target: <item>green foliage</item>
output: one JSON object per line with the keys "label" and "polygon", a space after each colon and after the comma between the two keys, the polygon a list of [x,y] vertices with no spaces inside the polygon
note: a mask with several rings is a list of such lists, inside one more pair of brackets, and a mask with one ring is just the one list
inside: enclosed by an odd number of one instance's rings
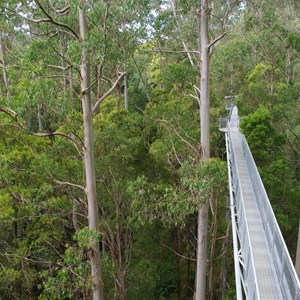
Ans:
{"label": "green foliage", "polygon": [[0,258],[2,269],[1,277],[3,281],[13,280],[9,285],[1,284],[1,295],[8,299],[15,297],[21,297],[25,299],[39,296],[38,286],[42,287],[44,278],[39,275],[47,272],[47,281],[55,280],[50,276],[56,276],[56,273],[51,271],[59,258],[59,252],[63,252],[63,245],[62,240],[67,241],[72,230],[67,219],[71,208],[67,193],[55,188],[50,175],[59,176],[59,164],[55,156],[51,156],[51,147],[47,138],[37,138],[23,133],[13,126],[10,131],[6,131],[2,136],[0,163],[3,171],[0,176],[1,191],[0,196],[1,213],[0,218],[0,227],[3,232],[1,237],[6,243],[1,243],[0,252]]}
{"label": "green foliage", "polygon": [[99,234],[96,232],[86,227],[77,232],[75,240],[77,241],[79,246],[83,249],[87,250],[89,249],[91,244],[94,244],[99,243]]}
{"label": "green foliage", "polygon": [[284,142],[283,136],[272,126],[270,112],[265,108],[261,107],[254,113],[247,116],[242,119],[240,126],[242,130],[246,137],[252,151],[256,162],[258,166],[267,165],[273,160],[277,157],[281,157],[280,147]]}
{"label": "green foliage", "polygon": [[0,207],[1,211],[0,220],[5,223],[10,221],[12,218],[14,214],[13,202],[9,194],[5,193],[0,195]]}
{"label": "green foliage", "polygon": [[90,269],[84,253],[81,249],[76,247],[68,246],[64,254],[61,259],[57,261],[57,265],[54,269],[41,272],[39,276],[43,281],[43,285],[40,286],[42,292],[38,299],[42,300],[47,299],[70,299],[74,298],[78,299],[89,295],[89,291],[91,284],[91,280],[89,279]]}
{"label": "green foliage", "polygon": [[210,198],[215,191],[221,192],[226,176],[226,169],[225,164],[223,161],[216,159],[209,159],[207,162],[205,161],[194,162],[193,160],[187,161],[185,162],[180,170],[181,179],[183,187],[188,192],[190,200],[195,202],[197,206],[205,201]]}
{"label": "green foliage", "polygon": [[292,255],[296,253],[297,231],[295,228],[297,228],[299,221],[299,213],[300,205],[298,200],[300,196],[300,190],[299,183],[295,177],[294,171],[285,159],[285,158],[272,161],[272,164],[261,169],[261,175],[275,214],[283,234],[287,243],[290,247]]}
{"label": "green foliage", "polygon": [[226,179],[226,168],[224,163],[216,159],[211,159],[207,162],[201,161],[195,161],[192,159],[185,162],[179,171],[180,183],[178,187],[173,186],[166,184],[149,182],[145,176],[139,178],[130,185],[129,192],[134,195],[134,199],[132,203],[132,209],[135,213],[132,218],[132,221],[139,225],[144,225],[146,221],[153,222],[158,219],[162,222],[168,224],[179,224],[184,226],[189,216],[197,212],[200,204],[206,202],[213,197],[223,197],[226,190],[224,183]]}
{"label": "green foliage", "polygon": [[[129,299],[141,299],[150,300],[155,297],[155,290],[158,279],[159,281],[157,266],[150,260],[145,258],[141,258],[141,259],[137,261],[129,271],[128,278],[128,295],[127,293]],[[145,281],[147,283],[145,286]]]}
{"label": "green foliage", "polygon": [[169,64],[168,65],[162,72],[162,74],[160,82],[161,82],[165,83],[165,87],[167,90],[171,90],[172,88],[176,88],[180,91],[182,91],[187,88],[191,86],[194,82],[197,75],[197,74],[194,69],[192,69],[190,65],[186,64],[185,64],[181,63],[177,63]]}
{"label": "green foliage", "polygon": [[[195,264],[195,233],[197,209],[204,201],[210,204],[209,249],[209,267],[213,267],[213,299],[221,299],[222,288],[220,282],[226,262],[221,258],[227,246],[223,237],[228,229],[225,217],[227,204],[226,187],[226,168],[224,162],[215,157],[205,162],[199,160],[199,104],[192,96],[199,84],[198,55],[192,51],[189,57],[182,50],[195,50],[199,49],[195,13],[199,8],[199,0],[176,0],[175,13],[170,2],[145,0],[135,1],[109,1],[87,2],[89,35],[82,43],[75,38],[69,28],[78,33],[78,1],[71,1],[67,13],[54,12],[63,6],[61,1],[41,1],[45,11],[64,26],[48,22],[28,23],[19,15],[41,20],[47,17],[36,3],[7,1],[0,8],[3,18],[0,24],[5,53],[0,57],[8,76],[10,99],[7,98],[4,76],[0,81],[0,104],[6,111],[13,110],[12,117],[0,112],[0,289],[2,299],[89,299],[92,288],[88,258],[90,240],[100,242],[104,285],[107,299],[121,299],[120,279],[124,279],[128,299],[191,299],[193,295]],[[296,233],[298,229],[299,191],[299,129],[299,35],[297,31],[299,6],[294,0],[287,3],[262,1],[240,8],[238,2],[228,7],[226,0],[214,2],[209,38],[213,40],[222,32],[227,31],[227,36],[211,48],[211,153],[216,157],[224,157],[224,143],[217,127],[218,117],[222,113],[224,96],[235,95],[240,113],[247,115],[240,124],[252,150],[291,253],[295,252]],[[79,68],[81,61],[82,46],[86,48],[91,70],[91,92],[93,103],[111,87],[119,72],[127,71],[129,87],[129,112],[115,107],[123,98],[123,81],[101,105],[94,118],[96,186],[101,217],[99,226],[100,236],[87,228],[85,193],[79,186],[84,182],[82,163],[82,118]],[[39,129],[39,120],[42,124],[44,133],[58,131],[70,136],[73,142],[60,136],[40,138],[29,135],[28,130],[36,133]],[[227,263],[226,299],[233,299],[234,291],[231,275],[232,263]],[[163,50],[153,53],[153,49]]]}
{"label": "green foliage", "polygon": [[131,208],[134,213],[131,218],[131,222],[132,222],[137,226],[141,226],[146,224],[146,222],[153,222],[157,219],[167,222],[170,220],[170,217],[167,210],[167,201],[172,199],[171,194],[175,195],[173,190],[171,186],[160,183],[155,183],[149,182],[145,176],[141,176],[131,183],[128,189],[128,193],[133,194],[133,200],[131,204]]}

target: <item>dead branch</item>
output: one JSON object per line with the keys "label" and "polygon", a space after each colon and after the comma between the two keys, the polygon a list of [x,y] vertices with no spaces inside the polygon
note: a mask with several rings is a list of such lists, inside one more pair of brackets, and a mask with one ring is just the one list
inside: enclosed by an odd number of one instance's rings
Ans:
{"label": "dead branch", "polygon": [[61,185],[65,185],[78,188],[84,191],[85,192],[86,192],[85,188],[83,186],[69,182],[63,181],[65,182],[60,181],[56,179],[53,179],[53,181],[61,186]]}

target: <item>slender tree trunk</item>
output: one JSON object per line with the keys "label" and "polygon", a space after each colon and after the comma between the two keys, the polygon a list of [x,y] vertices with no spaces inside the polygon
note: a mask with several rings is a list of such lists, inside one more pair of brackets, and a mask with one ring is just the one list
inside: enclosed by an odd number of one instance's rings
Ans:
{"label": "slender tree trunk", "polygon": [[207,254],[207,239],[208,217],[208,206],[206,203],[201,205],[198,211],[198,226],[197,231],[198,229],[197,240],[197,259],[196,280],[196,300],[204,300],[206,293],[206,276]]}
{"label": "slender tree trunk", "polygon": [[288,85],[290,83],[291,71],[291,55],[292,57],[291,53],[291,49],[289,48],[287,49],[286,60],[286,81]]}
{"label": "slender tree trunk", "polygon": [[38,122],[39,132],[42,132],[43,130],[42,115],[41,106],[43,105],[39,104],[38,105]]}
{"label": "slender tree trunk", "polygon": [[95,78],[97,78],[96,82],[95,83],[96,99],[99,99],[100,97],[100,80],[98,79],[99,77],[99,67],[96,65],[94,68],[95,74]]}
{"label": "slender tree trunk", "polygon": [[272,68],[270,72],[270,98],[271,96],[270,103],[270,111],[272,111],[274,98],[274,91],[275,77],[275,73],[273,67]]}
{"label": "slender tree trunk", "polygon": [[[121,300],[126,300],[127,298],[126,293],[125,280],[124,276],[125,272],[124,271],[123,264],[122,245],[121,234],[120,223],[119,225],[120,219],[118,215],[117,234],[117,241],[116,239],[117,247],[117,256],[118,260],[119,276],[120,297]],[[116,209],[119,210],[119,207]]]}
{"label": "slender tree trunk", "polygon": [[129,106],[128,93],[128,81],[127,74],[125,74],[124,77],[124,104],[125,110],[128,110]]}
{"label": "slender tree trunk", "polygon": [[73,198],[72,214],[72,218],[73,226],[76,232],[77,232],[81,229],[80,228],[77,217],[77,199],[75,198]]}
{"label": "slender tree trunk", "polygon": [[213,217],[212,232],[212,238],[211,242],[210,251],[208,279],[208,289],[207,287],[208,293],[208,297],[206,297],[210,300],[213,300],[213,287],[214,279],[213,281],[214,269],[214,265],[213,260],[215,255],[216,243],[217,239],[218,219],[218,208],[217,201],[215,205],[214,204],[214,198],[217,197],[214,193],[212,190],[211,202],[210,204]]}
{"label": "slender tree trunk", "polygon": [[[210,156],[209,127],[209,74],[210,60],[209,53],[208,30],[208,19],[207,15],[208,5],[208,0],[201,0],[200,22],[200,38],[201,60],[201,78],[200,87],[201,91],[200,100],[200,129],[201,133],[200,142],[201,160],[207,160]],[[197,256],[196,281],[196,300],[204,300],[206,293],[206,280],[207,258],[207,239],[208,217],[208,204],[206,199],[205,202],[200,205],[198,213]]]}
{"label": "slender tree trunk", "polygon": [[3,78],[5,90],[5,95],[7,99],[8,108],[9,106],[10,108],[11,101],[10,97],[9,84],[9,80],[7,72],[7,68],[5,54],[5,46],[3,40],[2,34],[0,32],[0,57],[2,61],[3,71]]}
{"label": "slender tree trunk", "polygon": [[[181,257],[179,256],[177,256],[177,298],[180,299],[181,299],[182,285],[182,277],[181,270],[183,269],[181,265]],[[181,242],[180,231],[181,230],[177,229],[177,243],[176,248],[177,253],[181,253]]]}
{"label": "slender tree trunk", "polygon": [[210,155],[210,142],[209,127],[210,123],[209,116],[210,101],[209,88],[210,64],[209,46],[208,35],[208,19],[207,14],[208,4],[208,0],[202,0],[201,8],[200,23],[201,26],[200,31],[200,37],[201,59],[201,77],[200,88],[201,92],[200,99],[200,117],[201,137],[200,141],[201,145],[201,156],[203,160],[209,159]]}
{"label": "slender tree trunk", "polygon": [[[88,55],[84,45],[83,44],[80,69],[81,79],[82,103],[84,130],[84,158],[85,178],[86,184],[85,186],[88,204],[88,217],[89,229],[98,234],[99,214],[96,193],[96,185],[94,163],[94,148],[93,125],[93,120],[90,85],[90,68],[88,60]],[[92,276],[94,286],[93,295],[93,300],[103,300],[103,289],[101,279],[100,257],[99,244],[97,240],[91,238],[89,256],[91,266]],[[82,1],[83,9],[79,8],[79,16],[80,40],[83,42],[87,36],[88,30],[85,7],[85,1]]]}
{"label": "slender tree trunk", "polygon": [[116,108],[118,112],[120,110],[121,100],[121,86],[119,81],[116,87]]}
{"label": "slender tree trunk", "polygon": [[66,44],[66,40],[64,35],[61,35],[60,39],[61,53],[61,65],[63,69],[63,86],[64,100],[66,103],[67,86],[67,71],[65,69],[66,65],[65,60],[65,54]]}
{"label": "slender tree trunk", "polygon": [[[2,35],[0,32],[0,59],[2,63],[3,70],[3,74],[4,88],[5,89],[5,77],[4,73],[6,70],[6,68],[4,56],[4,48],[3,50],[4,46],[2,40]],[[5,91],[5,95],[2,89],[1,84],[0,85],[0,93],[1,95],[6,96],[6,91]]]}
{"label": "slender tree trunk", "polygon": [[73,109],[75,107],[74,98],[74,94],[73,79],[73,71],[71,66],[69,69],[68,76],[69,74],[69,88],[71,99],[71,105]]}

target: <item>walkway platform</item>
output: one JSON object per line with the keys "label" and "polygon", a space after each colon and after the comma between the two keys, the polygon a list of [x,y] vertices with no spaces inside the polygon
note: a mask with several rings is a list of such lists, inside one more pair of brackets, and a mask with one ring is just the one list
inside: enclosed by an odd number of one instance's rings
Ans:
{"label": "walkway platform", "polygon": [[[247,154],[245,139],[239,129],[239,120],[237,108],[235,106],[232,110],[229,124],[227,128],[229,137],[233,188],[233,193],[235,197],[237,233],[239,239],[241,271],[241,278],[244,288],[245,299],[277,300],[286,299],[299,299],[299,283],[298,279],[286,280],[284,276],[280,275],[286,272],[284,264],[279,265],[274,258],[275,253],[274,244],[270,242],[270,234],[268,235],[265,217],[260,202],[263,199],[256,199],[262,194],[259,189],[261,188],[253,178],[253,168],[249,161],[249,151],[252,159],[250,149]],[[282,287],[291,285],[291,294],[284,293]],[[288,269],[288,276],[294,272]],[[278,270],[278,264],[282,270]],[[267,197],[264,190],[264,197]],[[272,237],[273,241],[276,238]]]}

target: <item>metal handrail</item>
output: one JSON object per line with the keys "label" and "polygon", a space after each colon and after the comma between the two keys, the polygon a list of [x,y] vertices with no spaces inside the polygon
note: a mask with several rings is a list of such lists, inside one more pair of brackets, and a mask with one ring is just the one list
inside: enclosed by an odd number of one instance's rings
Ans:
{"label": "metal handrail", "polygon": [[[233,243],[234,255],[235,279],[236,288],[237,300],[242,300],[242,291],[241,280],[242,274],[241,274],[239,258],[238,243],[237,232],[235,216],[234,201],[234,197],[232,189],[231,172],[230,160],[229,155],[230,155],[229,148],[228,133],[225,134],[226,146],[227,159],[228,179],[229,190],[230,200],[230,210],[231,212],[232,230]],[[228,129],[228,124],[227,127]]]}
{"label": "metal handrail", "polygon": [[[246,209],[241,188],[242,186],[237,166],[236,155],[232,140],[232,131],[238,128],[239,119],[232,119],[232,114],[234,106],[233,104],[228,116],[226,139],[227,160],[229,177],[230,199],[231,216],[233,227],[234,259],[236,274],[237,299],[242,299],[241,286],[242,285],[247,299],[260,299],[261,297],[259,292],[258,283],[249,230],[249,225],[246,216]],[[255,201],[259,211],[266,237],[274,267],[283,297],[288,300],[300,300],[300,283],[287,248],[283,238],[257,168],[248,144],[243,134],[238,130],[238,137],[243,149],[250,178],[252,183]],[[242,254],[242,261],[240,258]]]}
{"label": "metal handrail", "polygon": [[300,299],[300,283],[292,261],[274,213],[260,176],[258,171],[249,146],[243,134],[242,136],[242,141],[245,152],[246,161],[252,183],[255,187],[254,191],[255,197],[261,216],[264,221],[263,224],[272,255],[272,259],[274,263],[276,272],[279,280],[282,293],[286,299]]}
{"label": "metal handrail", "polygon": [[[239,229],[244,231],[244,234],[241,234],[241,242],[242,252],[244,256],[245,262],[245,266],[250,268],[250,270],[247,270],[247,277],[245,280],[247,285],[247,289],[245,291],[247,299],[254,299],[261,300],[259,293],[257,276],[256,274],[252,249],[248,224],[247,220],[246,215],[243,196],[241,190],[241,184],[237,167],[234,148],[232,146],[232,142],[230,126],[228,126],[228,133],[230,145],[230,150],[232,154],[232,168],[234,181],[236,181],[235,186],[236,193],[236,197],[240,200],[238,204],[238,210],[241,214],[239,217]],[[250,255],[246,255],[247,252]]]}

